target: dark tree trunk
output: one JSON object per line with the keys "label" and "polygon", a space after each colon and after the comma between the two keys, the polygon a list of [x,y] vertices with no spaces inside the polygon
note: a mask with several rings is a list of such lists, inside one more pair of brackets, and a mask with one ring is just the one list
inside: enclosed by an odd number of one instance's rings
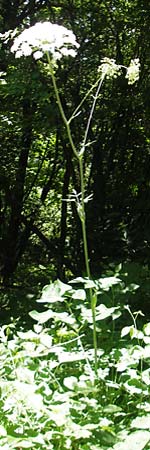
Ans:
{"label": "dark tree trunk", "polygon": [[67,199],[69,191],[69,185],[72,169],[72,157],[71,153],[69,149],[65,148],[66,166],[64,175],[64,179],[62,193],[62,200],[61,213],[60,234],[59,254],[58,257],[59,260],[58,265],[58,277],[62,279],[66,278],[65,277],[64,272],[64,263],[65,245],[67,229],[67,201],[64,200]]}
{"label": "dark tree trunk", "polygon": [[3,282],[7,284],[7,282],[14,272],[17,266],[19,258],[20,251],[21,221],[21,214],[23,209],[24,193],[26,173],[28,158],[32,140],[32,111],[29,99],[27,99],[23,101],[23,123],[22,142],[22,146],[20,154],[16,176],[15,184],[11,199],[11,211],[9,223],[8,225],[7,236],[5,243],[5,250],[3,266],[2,272],[3,278]]}

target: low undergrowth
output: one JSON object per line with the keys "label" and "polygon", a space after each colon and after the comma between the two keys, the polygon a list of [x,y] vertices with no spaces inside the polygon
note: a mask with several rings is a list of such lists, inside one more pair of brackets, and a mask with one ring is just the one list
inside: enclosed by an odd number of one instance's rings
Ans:
{"label": "low undergrowth", "polygon": [[[113,276],[107,276],[95,281],[90,281],[86,278],[77,278],[70,283],[65,284],[58,280],[44,288],[38,302],[43,304],[43,311],[32,310],[29,315],[35,320],[34,328],[27,331],[22,329],[16,330],[14,322],[0,327],[0,374],[1,378],[0,407],[0,448],[4,450],[16,449],[71,450],[135,450],[150,449],[150,406],[149,402],[150,388],[150,323],[145,321],[140,311],[133,313],[126,300],[139,289],[136,283],[126,283],[117,271]],[[88,292],[90,288],[97,293],[97,303],[95,309],[97,340],[97,370],[95,374],[92,332],[93,324]]]}

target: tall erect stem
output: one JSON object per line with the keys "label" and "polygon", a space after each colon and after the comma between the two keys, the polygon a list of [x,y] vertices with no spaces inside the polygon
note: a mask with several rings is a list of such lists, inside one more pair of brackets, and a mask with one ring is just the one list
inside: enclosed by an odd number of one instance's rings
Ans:
{"label": "tall erect stem", "polygon": [[81,200],[82,214],[81,223],[82,227],[82,231],[84,250],[84,254],[86,270],[87,275],[90,280],[91,277],[90,268],[88,250],[87,238],[86,225],[86,218],[85,211],[84,196],[85,192],[84,183],[83,164],[83,156],[82,156],[78,158],[79,166],[80,179],[81,191]]}
{"label": "tall erect stem", "polygon": [[[82,146],[82,150],[78,152],[74,143],[71,132],[70,125],[71,119],[67,120],[61,101],[56,82],[53,68],[50,57],[47,51],[47,56],[50,69],[51,76],[56,99],[60,112],[61,116],[66,128],[68,136],[69,141],[74,155],[78,161],[80,178],[81,196],[81,212],[79,215],[81,221],[83,242],[85,263],[86,273],[89,280],[91,276],[88,251],[87,236],[86,225],[85,202],[85,188],[84,184],[83,161],[83,157],[85,150],[89,129],[95,107],[96,103],[103,80],[103,78],[99,80],[98,86],[96,92],[89,116]],[[96,296],[90,287],[89,292],[91,307],[93,326],[93,337],[94,353],[95,371],[96,376],[97,374],[97,345],[96,322],[96,316],[95,312],[96,304]]]}

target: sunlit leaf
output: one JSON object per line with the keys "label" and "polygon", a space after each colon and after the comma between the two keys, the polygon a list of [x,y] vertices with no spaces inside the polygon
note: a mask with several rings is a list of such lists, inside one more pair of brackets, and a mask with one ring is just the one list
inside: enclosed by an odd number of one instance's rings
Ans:
{"label": "sunlit leaf", "polygon": [[150,439],[150,432],[146,431],[145,431],[140,430],[136,431],[127,436],[126,439],[122,442],[118,443],[113,446],[113,450],[143,450]]}
{"label": "sunlit leaf", "polygon": [[64,300],[64,294],[72,289],[69,285],[64,283],[59,280],[56,280],[55,282],[51,284],[44,287],[42,291],[42,295],[41,298],[36,302],[44,303],[48,303],[63,302]]}
{"label": "sunlit leaf", "polygon": [[5,426],[0,425],[0,437],[5,436],[7,436],[7,432],[5,428],[3,427]]}
{"label": "sunlit leaf", "polygon": [[105,320],[103,319],[110,317],[108,316],[113,316],[111,315],[115,313],[114,312],[119,308],[115,307],[108,308],[103,304],[99,305],[96,309],[96,320]]}
{"label": "sunlit leaf", "polygon": [[37,312],[39,311],[34,310],[30,312],[29,313],[30,317],[31,317],[39,323],[42,324],[46,322],[50,319],[54,317],[54,313],[50,310],[49,309],[41,313]]}
{"label": "sunlit leaf", "polygon": [[146,335],[146,336],[150,336],[150,322],[146,324],[145,324],[143,328],[143,330]]}
{"label": "sunlit leaf", "polygon": [[73,389],[77,386],[78,382],[78,379],[76,377],[72,376],[64,378],[63,382],[64,386],[71,390],[75,390]]}
{"label": "sunlit leaf", "polygon": [[123,337],[127,335],[127,334],[131,334],[130,333],[133,328],[133,326],[128,326],[124,327],[121,331],[121,337]]}
{"label": "sunlit leaf", "polygon": [[94,281],[87,278],[79,277],[76,278],[70,281],[70,284],[76,284],[80,283],[84,284],[85,289],[95,288],[96,286],[95,282]]}
{"label": "sunlit leaf", "polygon": [[28,332],[17,332],[18,336],[23,340],[32,340],[30,341],[34,340],[39,339],[39,337],[36,333],[31,330],[26,331]]}
{"label": "sunlit leaf", "polygon": [[71,326],[76,325],[76,321],[74,317],[66,312],[59,313],[55,312],[57,313],[53,313],[53,318],[57,321],[61,321],[61,322],[69,324]]}
{"label": "sunlit leaf", "polygon": [[79,289],[75,291],[72,296],[72,299],[83,300],[87,299],[86,298],[86,294],[85,290],[81,289]]}
{"label": "sunlit leaf", "polygon": [[97,281],[99,281],[99,285],[102,290],[106,290],[106,291],[110,289],[113,286],[117,284],[121,283],[121,279],[116,277],[117,276],[112,276],[114,277],[109,277],[101,278]]}
{"label": "sunlit leaf", "polygon": [[52,337],[43,333],[43,334],[40,335],[40,340],[41,344],[42,344],[47,347],[50,348],[52,345]]}
{"label": "sunlit leaf", "polygon": [[116,405],[110,404],[109,404],[103,408],[103,410],[104,412],[109,414],[111,413],[115,414],[113,413],[121,412],[122,410],[122,408]]}
{"label": "sunlit leaf", "polygon": [[145,358],[150,358],[150,344],[148,344],[148,346],[147,344],[143,350],[143,358],[147,359]]}
{"label": "sunlit leaf", "polygon": [[141,374],[142,376],[142,380],[146,385],[150,385],[150,369],[149,368],[146,370],[141,372],[143,373]]}
{"label": "sunlit leaf", "polygon": [[141,416],[137,417],[131,422],[131,426],[132,428],[143,429],[150,429],[150,415],[146,415],[148,416]]}

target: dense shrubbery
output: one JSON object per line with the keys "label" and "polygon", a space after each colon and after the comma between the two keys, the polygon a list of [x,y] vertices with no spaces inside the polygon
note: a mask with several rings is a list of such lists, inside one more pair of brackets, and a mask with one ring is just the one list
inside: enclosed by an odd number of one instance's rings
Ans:
{"label": "dense shrubbery", "polygon": [[[74,9],[68,10],[64,19],[64,9],[68,7],[68,1],[63,3],[63,7],[49,6],[49,2],[25,2],[27,6],[9,1],[12,10],[3,4],[1,10],[3,32],[1,49],[5,71],[0,72],[4,110],[2,114],[3,141],[6,151],[1,157],[0,195],[1,241],[0,270],[2,285],[1,307],[6,314],[11,312],[10,299],[12,292],[7,293],[2,290],[10,284],[16,271],[16,291],[19,286],[17,278],[20,274],[24,290],[26,277],[23,265],[19,266],[23,253],[32,273],[26,284],[27,291],[31,281],[32,289],[22,300],[18,293],[12,320],[4,322],[0,329],[0,372],[1,380],[0,403],[0,447],[4,450],[30,449],[57,450],[134,450],[150,449],[150,407],[149,403],[150,369],[150,315],[149,306],[150,275],[148,265],[149,219],[143,219],[143,209],[147,214],[149,206],[149,173],[147,169],[149,158],[149,128],[147,124],[148,113],[143,74],[149,68],[149,52],[145,44],[149,30],[147,14],[141,27],[141,13],[147,13],[146,5],[136,1],[135,25],[133,37],[133,19],[135,11],[135,2],[112,2],[107,6],[101,1],[101,15],[97,14],[98,2],[74,2]],[[138,264],[112,266],[99,279],[105,261],[137,259],[138,253],[145,265],[142,270]],[[33,304],[37,293],[38,308],[31,311],[26,324],[27,309],[25,298]],[[11,51],[17,51],[15,60],[9,52],[15,29],[19,24],[21,33],[15,40]],[[75,62],[67,64],[62,58],[68,55],[76,58]],[[40,293],[45,280],[54,279],[61,278],[45,286]],[[56,20],[60,24],[63,20],[68,29],[52,23]],[[78,45],[74,34],[70,30],[75,23]],[[104,80],[103,99],[100,91]],[[30,324],[33,319],[37,322],[32,328]],[[37,288],[32,287],[36,278]],[[62,280],[71,279],[65,285]],[[72,46],[79,50],[77,55]],[[145,53],[143,62],[143,43]],[[36,266],[31,262],[35,258]]]}
{"label": "dense shrubbery", "polygon": [[[16,329],[13,323],[1,326],[0,335],[0,370],[1,380],[0,445],[2,449],[21,449],[25,448],[65,450],[126,450],[135,450],[149,449],[150,433],[149,377],[150,373],[149,365],[150,357],[150,323],[143,318],[140,312],[132,313],[128,303],[129,298],[138,290],[138,285],[131,283],[126,271],[122,270],[120,266],[116,272],[92,282],[92,288],[97,290],[98,297],[96,312],[96,322],[98,338],[98,364],[96,376],[94,365],[94,351],[92,341],[92,320],[88,297],[89,280],[81,277],[66,285],[59,280],[44,287],[38,302],[43,303],[43,311],[39,312],[35,310],[30,312],[31,317],[35,319],[37,323],[28,331]],[[144,324],[138,329],[138,320],[140,316]],[[122,281],[123,276],[126,281]]]}

